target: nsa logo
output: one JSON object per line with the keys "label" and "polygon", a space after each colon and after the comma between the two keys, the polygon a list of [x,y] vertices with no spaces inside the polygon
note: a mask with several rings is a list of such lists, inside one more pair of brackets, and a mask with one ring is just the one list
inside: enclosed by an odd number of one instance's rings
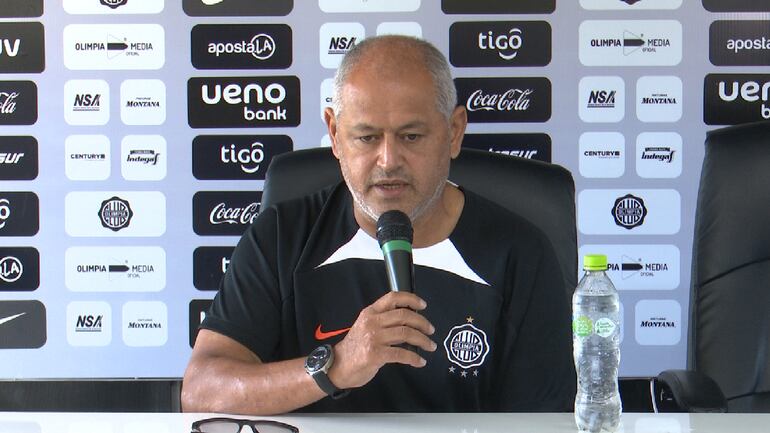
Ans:
{"label": "nsa logo", "polygon": [[116,232],[128,226],[133,216],[133,214],[128,201],[115,196],[102,202],[99,212],[99,217],[101,222],[104,227]]}
{"label": "nsa logo", "polygon": [[468,369],[482,365],[489,351],[489,346],[485,332],[474,326],[471,322],[473,318],[468,318],[469,323],[453,327],[449,332],[444,341],[444,345],[449,361],[463,369]]}
{"label": "nsa logo", "polygon": [[100,0],[100,3],[113,9],[115,9],[126,4],[128,0]]}

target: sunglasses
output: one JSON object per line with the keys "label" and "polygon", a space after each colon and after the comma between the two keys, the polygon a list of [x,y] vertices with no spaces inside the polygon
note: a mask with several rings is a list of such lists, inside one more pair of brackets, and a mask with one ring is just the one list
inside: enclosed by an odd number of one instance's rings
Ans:
{"label": "sunglasses", "polygon": [[268,420],[256,420],[225,418],[210,418],[193,422],[192,427],[192,433],[239,433],[244,426],[248,426],[253,433],[299,433],[299,429],[291,425],[276,421]]}

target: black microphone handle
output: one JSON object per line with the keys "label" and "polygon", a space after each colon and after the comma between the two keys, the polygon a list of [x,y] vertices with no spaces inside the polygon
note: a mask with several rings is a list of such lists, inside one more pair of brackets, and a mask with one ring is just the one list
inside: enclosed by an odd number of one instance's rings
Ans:
{"label": "black microphone handle", "polygon": [[414,293],[414,273],[412,255],[410,252],[403,250],[390,250],[384,257],[390,290]]}

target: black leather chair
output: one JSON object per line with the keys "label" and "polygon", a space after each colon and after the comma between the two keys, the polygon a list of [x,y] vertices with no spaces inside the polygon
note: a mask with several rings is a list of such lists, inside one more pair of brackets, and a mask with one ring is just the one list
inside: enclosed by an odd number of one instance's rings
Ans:
{"label": "black leather chair", "polygon": [[664,372],[658,377],[657,403],[661,410],[696,411],[770,412],[770,227],[767,219],[770,215],[770,122],[759,122],[714,130],[708,133],[697,201],[693,251],[688,350],[688,370],[672,370]]}
{"label": "black leather chair", "polygon": [[[569,171],[557,165],[473,149],[462,149],[458,158],[451,162],[449,180],[477,193],[524,217],[544,231],[553,245],[562,269],[566,291],[571,295],[577,283],[577,243],[575,211],[575,191],[573,179]],[[329,148],[314,148],[287,153],[273,158],[267,172],[261,207],[268,207],[277,202],[301,196],[342,180],[338,162]]]}

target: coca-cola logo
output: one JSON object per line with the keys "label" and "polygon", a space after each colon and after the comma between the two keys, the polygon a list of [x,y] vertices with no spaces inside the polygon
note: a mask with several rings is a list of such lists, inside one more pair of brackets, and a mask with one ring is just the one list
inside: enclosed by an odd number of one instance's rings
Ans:
{"label": "coca-cola logo", "polygon": [[19,92],[0,92],[0,114],[13,114],[16,110],[16,99],[19,95]]}
{"label": "coca-cola logo", "polygon": [[466,103],[466,107],[468,111],[473,112],[481,110],[488,111],[520,111],[527,110],[530,106],[530,95],[534,94],[534,89],[510,89],[500,94],[486,94],[483,89],[478,89],[471,94]]}
{"label": "coca-cola logo", "polygon": [[254,202],[244,207],[229,207],[224,203],[220,203],[213,208],[209,217],[209,222],[214,225],[223,224],[251,224],[256,217],[259,206],[259,203]]}
{"label": "coca-cola logo", "polygon": [[545,77],[527,77],[525,78],[461,78],[455,79],[455,83],[459,100],[464,101],[468,114],[469,122],[475,123],[486,122],[545,122],[551,117],[551,82]]}
{"label": "coca-cola logo", "polygon": [[262,193],[258,191],[199,191],[193,197],[193,229],[198,235],[225,236],[240,236],[254,220],[258,214],[260,206]]}

